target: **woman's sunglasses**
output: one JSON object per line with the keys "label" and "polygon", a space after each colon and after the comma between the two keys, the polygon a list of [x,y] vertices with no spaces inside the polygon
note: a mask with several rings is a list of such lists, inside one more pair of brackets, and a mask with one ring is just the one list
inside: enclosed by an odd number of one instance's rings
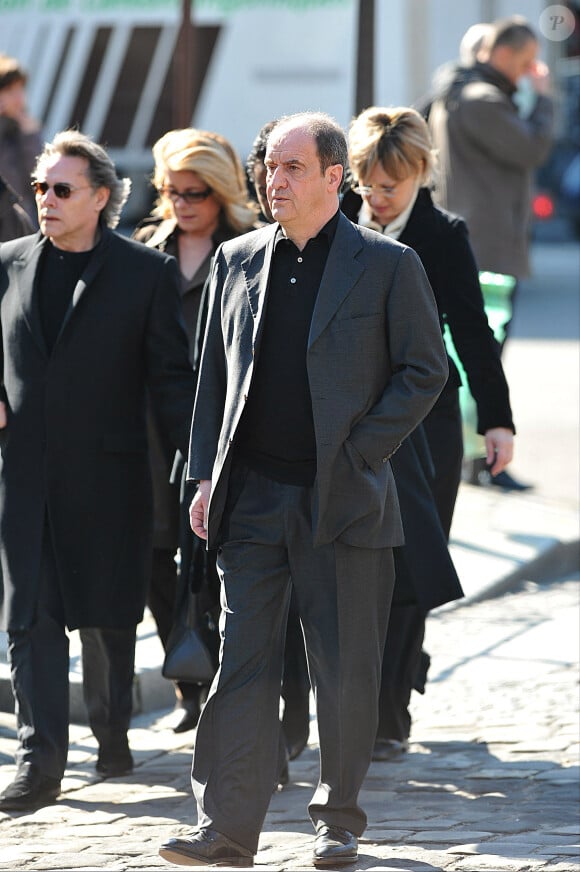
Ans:
{"label": "woman's sunglasses", "polygon": [[56,197],[59,199],[69,199],[72,193],[89,188],[92,186],[76,187],[72,186],[67,183],[55,183],[54,185],[50,185],[45,181],[39,181],[37,180],[30,183],[36,196],[45,195],[51,187]]}
{"label": "woman's sunglasses", "polygon": [[179,192],[170,187],[161,187],[157,190],[159,194],[168,198],[175,204],[180,198],[189,205],[193,204],[193,203],[205,201],[212,193],[211,187],[201,190],[187,190],[183,192]]}

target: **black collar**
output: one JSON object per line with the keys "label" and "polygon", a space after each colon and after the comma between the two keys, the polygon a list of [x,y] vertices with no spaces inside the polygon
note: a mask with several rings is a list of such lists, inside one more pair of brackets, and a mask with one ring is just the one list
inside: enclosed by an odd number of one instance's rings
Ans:
{"label": "black collar", "polygon": [[[326,238],[329,249],[335,236],[340,214],[340,208],[336,212],[333,216],[321,229],[316,236],[311,238],[319,239]],[[275,248],[281,240],[291,241],[284,234],[282,227],[278,225],[275,236],[274,244]]]}

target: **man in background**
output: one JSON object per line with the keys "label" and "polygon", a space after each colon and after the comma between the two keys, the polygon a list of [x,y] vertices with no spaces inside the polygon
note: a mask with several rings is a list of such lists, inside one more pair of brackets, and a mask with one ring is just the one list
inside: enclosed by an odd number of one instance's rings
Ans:
{"label": "man in background", "polygon": [[42,149],[41,131],[39,122],[29,114],[26,103],[27,74],[16,59],[0,52],[0,172],[21,199],[23,206],[35,228],[39,228],[35,202],[30,186],[30,177],[37,157]]}
{"label": "man in background", "polygon": [[0,174],[0,242],[6,241],[30,234],[34,232],[34,227],[30,219],[20,203],[20,199],[16,193]]}
{"label": "man in background", "polygon": [[[502,342],[507,338],[519,280],[530,275],[529,248],[531,189],[534,170],[546,159],[551,146],[554,108],[550,93],[549,67],[538,59],[538,42],[536,34],[524,18],[515,16],[493,22],[486,30],[474,66],[457,69],[457,74],[433,102],[428,117],[434,146],[439,155],[439,168],[434,198],[437,203],[465,219],[479,270],[513,278],[513,289],[507,300],[508,315],[501,328]],[[522,117],[514,98],[522,77],[527,77],[535,92],[535,104],[527,117]],[[504,471],[491,480],[494,484],[510,489],[527,489]]]}

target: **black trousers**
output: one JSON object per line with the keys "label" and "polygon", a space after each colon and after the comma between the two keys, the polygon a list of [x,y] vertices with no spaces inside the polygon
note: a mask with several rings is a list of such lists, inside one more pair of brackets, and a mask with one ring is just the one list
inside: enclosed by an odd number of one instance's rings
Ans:
{"label": "black trousers", "polygon": [[236,464],[230,476],[230,502],[226,509],[218,566],[222,577],[221,664],[198,725],[192,772],[192,784],[198,807],[198,824],[215,828],[254,852],[277,778],[279,742],[279,700],[284,658],[284,642],[291,589],[295,590],[305,637],[309,669],[315,697],[320,746],[320,779],[308,809],[312,821],[338,825],[360,835],[366,827],[366,816],[358,803],[358,793],[368,770],[376,734],[381,665],[394,580],[392,549],[353,548],[339,542],[313,547],[311,508],[312,488],[282,485]]}
{"label": "black trousers", "polygon": [[[69,642],[65,627],[64,610],[48,523],[44,532],[40,587],[35,619],[30,628],[8,633],[8,653],[17,722],[18,748],[16,754],[16,763],[33,762],[43,774],[60,780],[65,772],[68,750],[69,704]],[[116,748],[126,744],[131,714],[136,630],[135,626],[119,630],[89,628],[81,629],[84,694],[91,728],[101,746]]]}
{"label": "black trousers", "polygon": [[425,632],[425,611],[416,605],[409,604],[403,605],[393,604],[391,610],[386,643],[384,651],[379,706],[379,721],[377,733],[377,739],[405,741],[410,737],[411,717],[409,711],[410,698],[416,679],[421,659],[421,653]]}
{"label": "black trousers", "polygon": [[[393,739],[401,741],[409,739],[411,728],[411,718],[409,706],[412,690],[417,685],[417,675],[421,662],[421,651],[425,633],[425,623],[428,612],[417,604],[406,603],[394,605],[391,611],[383,660],[380,701],[379,726],[376,739]],[[449,389],[443,392],[432,410],[422,423],[433,462],[435,474],[431,482],[431,488],[436,508],[445,536],[449,537],[461,476],[463,453],[462,421],[458,389]],[[409,542],[404,548],[417,547]]]}

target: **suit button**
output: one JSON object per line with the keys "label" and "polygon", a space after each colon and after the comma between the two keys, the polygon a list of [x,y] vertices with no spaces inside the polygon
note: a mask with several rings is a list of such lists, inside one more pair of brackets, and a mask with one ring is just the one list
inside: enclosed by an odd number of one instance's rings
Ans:
{"label": "suit button", "polygon": [[382,463],[384,463],[388,462],[389,458],[389,457],[386,456],[382,458]]}

